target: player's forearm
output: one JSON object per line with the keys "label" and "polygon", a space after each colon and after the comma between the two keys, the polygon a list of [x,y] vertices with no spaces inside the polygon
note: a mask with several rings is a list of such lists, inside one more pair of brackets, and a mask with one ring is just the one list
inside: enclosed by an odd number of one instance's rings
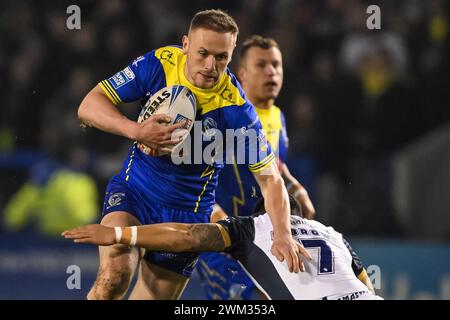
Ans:
{"label": "player's forearm", "polygon": [[81,121],[87,125],[96,127],[97,129],[114,134],[126,137],[135,141],[139,124],[126,118],[106,96],[98,85],[89,92],[83,100],[78,110],[78,116]]}
{"label": "player's forearm", "polygon": [[265,206],[270,216],[272,223],[274,232],[274,236],[278,236],[281,233],[290,234],[290,223],[289,219],[290,209],[288,195],[284,186],[283,181],[280,176],[278,180],[277,178],[268,188],[266,197],[264,195],[265,201]]}
{"label": "player's forearm", "polygon": [[190,249],[193,245],[193,241],[189,233],[189,229],[187,224],[171,223],[166,223],[162,224],[139,226],[136,229],[135,242],[133,242],[133,227],[122,227],[122,235],[118,243],[129,245],[133,245],[154,251],[161,251],[182,252]]}
{"label": "player's forearm", "polygon": [[[225,250],[225,242],[217,224],[206,223],[198,224],[165,223],[152,225],[140,226],[136,228],[136,246],[155,251],[184,252],[219,251]],[[122,235],[119,243],[128,245],[132,243],[133,234],[131,226],[122,228]]]}
{"label": "player's forearm", "polygon": [[281,234],[290,234],[290,222],[289,218],[290,214],[290,209],[288,197],[283,180],[275,167],[270,174],[257,174],[257,180],[260,186],[262,194],[264,198],[264,203],[266,210],[270,217],[274,231],[274,236],[277,236]]}

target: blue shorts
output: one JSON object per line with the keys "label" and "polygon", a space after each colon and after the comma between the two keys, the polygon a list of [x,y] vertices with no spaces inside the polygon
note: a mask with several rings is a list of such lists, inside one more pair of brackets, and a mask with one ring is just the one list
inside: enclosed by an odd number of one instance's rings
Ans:
{"label": "blue shorts", "polygon": [[[210,222],[210,214],[204,213],[195,213],[166,207],[156,203],[150,203],[141,197],[139,191],[119,177],[115,175],[109,182],[106,191],[102,215],[104,216],[112,212],[120,211],[124,211],[131,214],[137,218],[142,225],[167,222],[190,223],[206,223]],[[149,262],[185,276],[190,277],[198,257],[198,253],[181,253],[153,252],[147,251],[144,257],[145,260]]]}
{"label": "blue shorts", "polygon": [[206,298],[212,300],[245,300],[262,299],[256,295],[256,286],[238,262],[229,255],[210,252],[201,254],[197,266],[197,271],[199,274],[202,282],[202,286],[205,290]]}

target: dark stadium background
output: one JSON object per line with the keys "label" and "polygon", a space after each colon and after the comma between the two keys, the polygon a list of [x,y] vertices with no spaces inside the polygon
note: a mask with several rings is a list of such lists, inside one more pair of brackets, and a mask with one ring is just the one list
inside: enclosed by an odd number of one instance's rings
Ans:
{"label": "dark stadium background", "polygon": [[[105,186],[109,177],[119,170],[131,142],[93,129],[81,130],[75,112],[84,95],[99,81],[117,72],[138,56],[154,48],[169,44],[179,44],[193,14],[200,9],[223,8],[236,18],[240,29],[239,42],[252,33],[273,37],[279,42],[283,53],[285,77],[282,91],[277,103],[286,114],[290,146],[289,167],[308,189],[317,209],[317,219],[334,227],[348,236],[366,264],[373,266],[373,278],[381,280],[379,294],[392,299],[450,299],[450,29],[449,3],[445,1],[400,0],[396,1],[322,0],[158,1],[133,0],[73,1],[5,1],[0,2],[0,299],[83,299],[92,282],[97,268],[97,249],[89,246],[76,246],[58,238],[58,227],[66,223],[70,213],[72,221],[98,221]],[[59,186],[48,187],[52,175],[60,172],[82,172],[84,181],[95,186],[88,195],[81,195],[64,174]],[[366,7],[375,3],[381,8],[381,30],[368,30]],[[81,30],[68,30],[66,8],[73,3],[81,8]],[[70,264],[81,267],[81,289],[68,290],[66,284]],[[183,298],[198,299],[203,297],[195,275]],[[139,111],[137,103],[122,108],[129,117],[136,117]],[[83,206],[85,196],[92,200],[93,206]],[[26,187],[33,186],[34,196]]]}

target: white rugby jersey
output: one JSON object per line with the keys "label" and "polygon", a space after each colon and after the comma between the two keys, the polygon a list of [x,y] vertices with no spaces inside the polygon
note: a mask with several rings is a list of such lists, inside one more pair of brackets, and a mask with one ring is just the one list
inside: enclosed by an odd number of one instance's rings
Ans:
{"label": "white rugby jersey", "polygon": [[231,242],[228,252],[240,261],[260,290],[264,292],[272,299],[306,299],[310,300],[341,296],[357,292],[365,292],[369,289],[356,277],[363,269],[363,265],[356,254],[340,233],[336,232],[332,227],[327,227],[317,221],[309,220],[296,216],[291,216],[291,229],[293,237],[298,241],[308,250],[312,257],[313,261],[304,261],[306,272],[290,273],[286,262],[279,262],[270,252],[272,244],[272,225],[268,215],[264,214],[257,217],[231,217],[225,220],[218,222],[226,228],[230,236]]}

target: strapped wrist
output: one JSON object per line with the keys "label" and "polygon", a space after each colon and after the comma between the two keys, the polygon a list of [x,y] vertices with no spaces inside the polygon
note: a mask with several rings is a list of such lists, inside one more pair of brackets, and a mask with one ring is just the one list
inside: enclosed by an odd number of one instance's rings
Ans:
{"label": "strapped wrist", "polygon": [[116,227],[114,228],[115,230],[115,243],[120,243],[123,234],[122,229],[121,227]]}

